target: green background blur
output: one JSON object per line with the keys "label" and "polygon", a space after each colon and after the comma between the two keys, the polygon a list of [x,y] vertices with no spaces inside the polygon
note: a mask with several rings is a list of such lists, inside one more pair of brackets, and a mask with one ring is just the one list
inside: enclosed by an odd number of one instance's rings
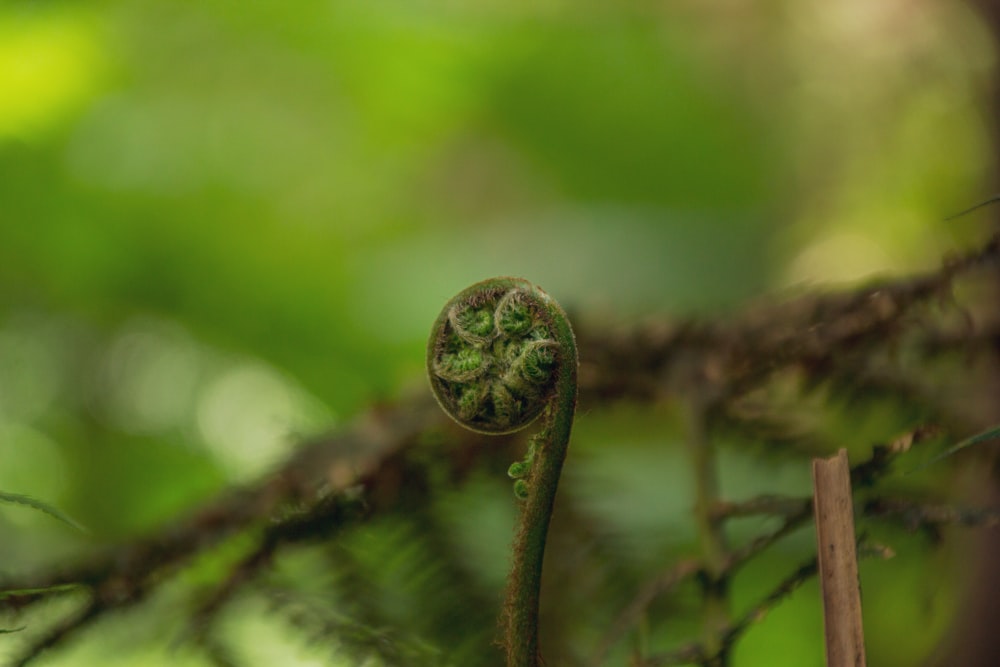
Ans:
{"label": "green background blur", "polygon": [[[541,285],[586,322],[621,325],[651,315],[724,314],[751,298],[923,267],[983,235],[975,217],[942,224],[942,218],[983,198],[995,176],[986,92],[995,75],[996,47],[972,10],[955,2],[626,2],[183,2],[0,2],[0,488],[58,504],[92,531],[76,537],[44,515],[13,506],[0,506],[0,573],[13,575],[70,557],[91,545],[142,533],[230,484],[263,475],[305,436],[337,428],[372,402],[424,391],[422,367],[426,331],[444,300],[471,282],[493,275],[522,275]],[[689,486],[678,463],[674,490],[665,493],[657,423],[613,412],[589,415],[579,428],[581,468],[567,471],[581,496],[627,479],[632,494],[652,493],[659,508],[676,496],[677,516],[634,517],[628,496],[594,501],[592,509],[630,535],[689,534]],[[40,665],[207,664],[195,653],[165,651],[172,638],[157,611],[136,612],[136,619],[106,622]],[[743,643],[737,664],[818,664],[818,615],[806,589]],[[949,607],[901,596],[899,604],[868,616],[873,665],[909,664],[939,636],[915,637],[898,618],[941,631]],[[232,629],[256,648],[247,664],[334,665],[248,602]],[[502,582],[510,511],[507,493],[483,482],[481,516],[490,528],[466,526],[474,558],[491,582]],[[799,473],[768,472],[739,457],[727,464],[726,493],[804,488]],[[876,569],[869,599],[910,590],[936,555],[926,554]],[[651,472],[645,482],[610,461],[588,468],[626,423]],[[805,539],[772,572],[785,572],[809,547]],[[495,532],[499,556],[474,551]],[[745,600],[767,588],[750,583]]]}

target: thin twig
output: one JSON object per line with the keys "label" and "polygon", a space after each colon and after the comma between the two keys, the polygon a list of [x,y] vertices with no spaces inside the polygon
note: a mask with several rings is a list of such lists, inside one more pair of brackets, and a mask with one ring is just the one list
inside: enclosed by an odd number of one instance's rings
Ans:
{"label": "thin twig", "polygon": [[595,666],[602,664],[611,648],[632,627],[636,625],[655,599],[672,591],[676,586],[700,572],[701,564],[699,560],[692,559],[679,562],[673,567],[643,586],[613,622],[598,644],[589,663]]}
{"label": "thin twig", "polygon": [[800,515],[809,509],[809,499],[805,498],[770,494],[762,494],[741,502],[725,501],[717,501],[710,511],[716,519],[740,518],[763,515],[787,518]]}
{"label": "thin twig", "polygon": [[[752,606],[724,631],[721,643],[723,647],[732,647],[751,627],[765,618],[768,613],[804,583],[817,574],[818,570],[817,558],[813,557],[801,565]],[[638,667],[664,667],[695,662],[701,663],[709,661],[714,658],[701,643],[690,643],[678,649],[650,657],[638,663]],[[857,545],[859,557],[872,557],[884,559],[894,556],[892,550],[880,545],[862,541]]]}
{"label": "thin twig", "polygon": [[64,618],[31,643],[16,657],[9,663],[9,667],[24,667],[40,656],[45,650],[62,643],[95,621],[104,610],[105,605],[99,599],[91,598],[83,607],[72,614]]}
{"label": "thin twig", "polygon": [[[812,498],[764,495],[734,503],[718,500],[713,504],[712,513],[719,521],[736,516],[747,516],[755,514],[779,515],[784,519],[777,529],[753,539],[741,547],[731,550],[727,555],[719,576],[730,579],[748,562],[777,542],[806,524],[813,516]],[[613,645],[641,619],[655,599],[668,593],[685,580],[697,575],[706,577],[701,560],[690,560],[681,562],[643,585],[630,602],[619,614],[599,643],[591,659],[593,665],[602,664]],[[938,431],[935,426],[922,426],[905,433],[886,444],[874,447],[870,458],[855,466],[852,480],[858,488],[870,486],[891,471],[891,463],[915,444],[929,438]],[[699,643],[698,650],[707,655],[715,655]],[[884,505],[884,513],[892,514],[892,505]],[[877,516],[879,506],[875,506],[869,513]],[[683,649],[677,655],[690,655],[689,649]],[[677,664],[669,661],[658,664]]]}
{"label": "thin twig", "polygon": [[814,505],[817,539],[817,549],[824,610],[825,644],[828,667],[866,667],[853,511],[853,500],[848,459],[846,449],[840,449],[837,455],[828,459],[813,459]]}
{"label": "thin twig", "polygon": [[[812,558],[798,568],[746,612],[736,621],[723,630],[719,641],[720,647],[717,651],[728,651],[750,627],[764,618],[767,613],[817,572],[817,560]],[[692,662],[705,663],[717,657],[700,642],[686,645],[680,649],[652,656],[639,663],[640,667],[665,667],[673,665],[687,664]]]}
{"label": "thin twig", "polygon": [[812,514],[812,501],[802,504],[798,512],[788,515],[777,529],[769,533],[759,536],[740,548],[735,550],[730,554],[725,567],[727,573],[731,576],[741,567],[751,559],[765,550],[775,543],[807,523]]}
{"label": "thin twig", "polygon": [[707,435],[706,411],[696,398],[691,400],[688,439],[695,484],[696,501],[694,511],[697,530],[701,547],[703,567],[701,571],[705,588],[703,640],[715,659],[710,663],[713,667],[725,667],[728,663],[728,654],[715,644],[721,630],[729,624],[729,575],[727,569],[729,554],[722,519],[713,516],[712,510],[718,501],[719,494],[718,473],[715,448]]}
{"label": "thin twig", "polygon": [[900,519],[904,526],[912,530],[927,527],[935,527],[950,524],[968,527],[993,527],[1000,526],[1000,508],[990,507],[981,508],[926,504],[909,500],[886,498],[873,498],[865,503],[863,511],[866,516],[877,517],[894,517]]}
{"label": "thin twig", "polygon": [[[192,512],[143,537],[109,547],[80,562],[48,569],[31,576],[20,575],[3,582],[4,588],[19,591],[0,598],[0,609],[20,610],[72,586],[90,590],[96,602],[74,621],[68,619],[53,631],[51,645],[102,614],[139,600],[198,555],[236,534],[270,521],[285,522],[283,508],[300,505],[310,509],[320,503],[326,489],[360,488],[368,506],[366,514],[351,521],[409,508],[429,500],[425,485],[400,486],[397,480],[426,473],[405,455],[429,433],[448,433],[444,440],[456,446],[452,460],[446,464],[451,482],[457,482],[489,455],[509,459],[502,446],[484,447],[480,437],[450,433],[431,402],[423,398],[374,408],[345,432],[304,445],[275,473],[249,486],[229,490]],[[612,400],[650,401],[688,394],[693,364],[710,418],[732,400],[760,386],[785,369],[825,365],[843,351],[884,350],[914,309],[949,293],[954,279],[1000,257],[1000,234],[977,249],[945,262],[939,270],[843,292],[807,297],[775,306],[755,307],[729,323],[657,323],[616,334],[580,331],[582,404]],[[798,515],[789,515],[779,531],[727,556],[719,571],[727,573],[800,524]],[[851,473],[863,485],[881,477],[895,453],[883,451]],[[304,539],[307,532],[322,537],[329,524],[308,521],[281,535],[282,544]],[[703,520],[713,525],[714,498],[705,507]],[[962,335],[948,338],[948,346],[961,350]]]}

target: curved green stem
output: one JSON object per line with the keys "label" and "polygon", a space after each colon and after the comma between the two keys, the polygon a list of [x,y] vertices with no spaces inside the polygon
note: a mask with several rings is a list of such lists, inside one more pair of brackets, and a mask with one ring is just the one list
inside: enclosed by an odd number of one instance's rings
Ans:
{"label": "curved green stem", "polygon": [[577,354],[573,332],[561,309],[553,303],[558,312],[553,314],[553,320],[563,323],[560,331],[555,334],[569,361],[560,366],[554,394],[546,418],[550,423],[547,436],[538,446],[528,488],[528,495],[523,508],[513,546],[513,561],[503,613],[505,640],[509,667],[533,667],[538,664],[538,620],[541,577],[547,533],[559,479],[568,446],[575,410],[577,390]]}
{"label": "curved green stem", "polygon": [[[482,432],[501,433],[521,429],[544,411],[544,424],[526,463],[530,468],[514,488],[525,499],[512,549],[512,567],[501,617],[508,667],[535,667],[539,664],[538,629],[540,586],[547,534],[560,474],[567,450],[576,405],[578,360],[574,334],[563,309],[540,288],[518,278],[497,278],[476,284],[450,300],[435,323],[428,350],[428,366],[433,392],[447,413],[462,425]],[[525,472],[519,466],[517,477]]]}

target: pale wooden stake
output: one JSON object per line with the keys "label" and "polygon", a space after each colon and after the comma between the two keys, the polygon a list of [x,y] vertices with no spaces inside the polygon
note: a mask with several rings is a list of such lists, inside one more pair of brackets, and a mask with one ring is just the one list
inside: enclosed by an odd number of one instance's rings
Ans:
{"label": "pale wooden stake", "polygon": [[824,621],[826,644],[827,667],[866,667],[861,606],[849,465],[846,450],[840,449],[837,455],[829,459],[813,459],[814,510],[817,533],[818,565],[824,606]]}

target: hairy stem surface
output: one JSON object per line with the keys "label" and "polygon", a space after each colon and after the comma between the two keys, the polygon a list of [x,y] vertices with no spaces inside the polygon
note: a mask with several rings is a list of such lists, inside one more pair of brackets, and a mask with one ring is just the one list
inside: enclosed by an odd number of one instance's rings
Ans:
{"label": "hairy stem surface", "polygon": [[539,597],[546,540],[559,479],[568,446],[576,402],[578,360],[574,334],[563,309],[542,290],[527,281],[515,278],[496,278],[472,285],[448,302],[432,328],[427,360],[432,390],[444,410],[462,426],[484,433],[509,433],[525,427],[543,413],[543,427],[531,441],[526,459],[511,466],[508,474],[515,479],[514,492],[524,503],[512,547],[512,565],[501,620],[508,667],[536,667],[540,662],[538,642]]}
{"label": "hairy stem surface", "polygon": [[568,446],[576,402],[577,355],[571,329],[563,316],[564,331],[556,333],[569,362],[561,365],[554,398],[545,419],[550,420],[549,436],[543,440],[536,454],[536,461],[529,484],[529,493],[523,508],[513,546],[513,561],[504,610],[505,643],[509,667],[533,667],[538,664],[538,621],[541,578],[547,534],[559,479]]}

